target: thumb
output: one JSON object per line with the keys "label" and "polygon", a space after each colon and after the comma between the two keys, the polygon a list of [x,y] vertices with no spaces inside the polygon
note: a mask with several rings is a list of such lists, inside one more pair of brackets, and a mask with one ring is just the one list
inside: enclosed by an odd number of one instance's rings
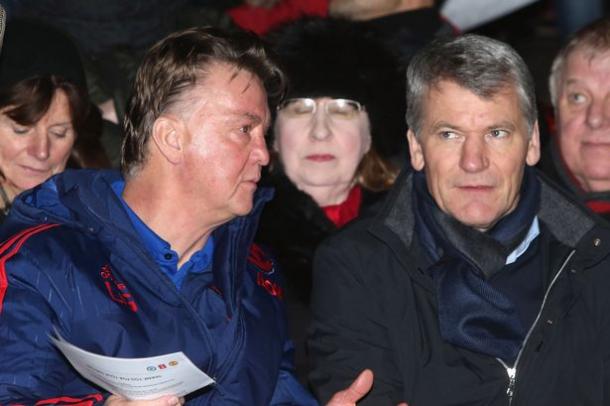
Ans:
{"label": "thumb", "polygon": [[347,406],[354,405],[369,392],[373,384],[374,375],[370,369],[364,369],[349,387],[336,393],[330,400],[327,406]]}

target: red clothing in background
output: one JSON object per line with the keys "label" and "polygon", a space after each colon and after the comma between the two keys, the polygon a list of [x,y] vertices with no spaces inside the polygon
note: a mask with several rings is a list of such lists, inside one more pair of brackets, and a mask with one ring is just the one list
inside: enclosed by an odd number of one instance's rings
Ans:
{"label": "red clothing in background", "polygon": [[342,203],[336,205],[326,206],[322,208],[327,218],[333,222],[337,228],[339,228],[358,216],[360,209],[362,198],[361,186],[354,186],[351,190],[346,200]]}
{"label": "red clothing in background", "polygon": [[252,31],[262,36],[272,29],[284,23],[295,20],[304,16],[315,16],[326,17],[328,13],[328,0],[282,0],[272,8],[254,7],[246,4],[230,9],[228,13],[236,25],[243,29]]}

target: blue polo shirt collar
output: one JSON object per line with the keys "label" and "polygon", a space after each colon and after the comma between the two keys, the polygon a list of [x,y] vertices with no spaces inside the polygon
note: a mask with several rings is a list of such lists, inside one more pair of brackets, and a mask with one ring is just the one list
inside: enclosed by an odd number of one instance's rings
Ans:
{"label": "blue polo shirt collar", "polygon": [[145,224],[127,204],[122,196],[125,184],[123,180],[112,182],[112,188],[115,193],[122,203],[127,213],[136,232],[152,257],[159,266],[165,275],[169,277],[177,288],[180,289],[184,280],[186,275],[190,273],[198,273],[211,272],[211,267],[214,249],[214,240],[211,234],[203,248],[195,253],[178,269],[178,255],[171,247],[169,243],[164,240]]}

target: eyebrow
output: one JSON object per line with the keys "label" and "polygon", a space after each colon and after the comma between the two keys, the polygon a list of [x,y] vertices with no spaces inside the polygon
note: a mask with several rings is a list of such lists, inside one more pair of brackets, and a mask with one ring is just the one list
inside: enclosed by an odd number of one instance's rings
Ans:
{"label": "eyebrow", "polygon": [[436,122],[431,128],[432,131],[435,132],[441,129],[442,128],[448,128],[453,129],[460,130],[460,126],[456,126],[445,121],[438,121],[440,122]]}
{"label": "eyebrow", "polygon": [[504,128],[513,131],[517,130],[517,126],[513,123],[509,121],[501,121],[498,123],[487,127],[487,130],[491,130],[500,128]]}
{"label": "eyebrow", "polygon": [[50,127],[61,126],[73,126],[73,125],[72,121],[66,121],[68,122],[63,122],[51,124]]}
{"label": "eyebrow", "polygon": [[257,115],[252,113],[246,112],[247,113],[243,113],[240,115],[247,117],[247,118],[257,122],[262,122],[262,119]]}
{"label": "eyebrow", "polygon": [[566,80],[564,86],[583,85],[584,85],[584,80],[580,78],[572,78]]}
{"label": "eyebrow", "polygon": [[[444,121],[440,121],[436,123],[431,128],[432,132],[436,132],[442,129],[448,129],[460,131],[463,129],[461,127]],[[500,128],[505,128],[509,130],[514,131],[516,128],[515,124],[509,121],[501,121],[488,126],[486,128],[487,131]]]}
{"label": "eyebrow", "polygon": [[263,121],[263,119],[257,115],[249,112],[245,112],[238,115],[252,121],[255,124],[261,124]]}
{"label": "eyebrow", "polygon": [[239,110],[231,110],[227,113],[234,117],[243,118],[247,119],[251,121],[256,125],[264,123],[264,132],[266,133],[270,127],[271,126],[271,122],[263,123],[263,119],[258,115],[250,112],[246,112]]}

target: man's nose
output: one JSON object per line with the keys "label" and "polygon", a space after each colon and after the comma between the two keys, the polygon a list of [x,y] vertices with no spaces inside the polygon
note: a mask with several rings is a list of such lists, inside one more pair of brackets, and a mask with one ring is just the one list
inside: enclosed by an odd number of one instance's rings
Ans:
{"label": "man's nose", "polygon": [[47,160],[50,154],[51,143],[49,137],[45,131],[35,128],[34,127],[32,137],[28,146],[28,151],[29,155],[33,156],[38,160]]}
{"label": "man's nose", "polygon": [[486,169],[489,163],[487,155],[487,149],[483,137],[467,137],[461,147],[460,166],[465,172],[476,172]]}
{"label": "man's nose", "polygon": [[311,137],[317,140],[324,140],[328,138],[331,134],[329,123],[329,118],[324,110],[324,106],[320,104],[316,112],[311,119],[312,121],[312,126],[310,132]]}
{"label": "man's nose", "polygon": [[602,127],[606,125],[610,122],[610,98],[607,98],[603,100],[595,100],[588,106],[586,120],[588,126],[593,129],[597,129]]}
{"label": "man's nose", "polygon": [[268,150],[264,136],[259,137],[255,137],[253,142],[255,143],[253,151],[253,155],[255,159],[261,166],[265,166],[269,164],[270,159],[270,155]]}

